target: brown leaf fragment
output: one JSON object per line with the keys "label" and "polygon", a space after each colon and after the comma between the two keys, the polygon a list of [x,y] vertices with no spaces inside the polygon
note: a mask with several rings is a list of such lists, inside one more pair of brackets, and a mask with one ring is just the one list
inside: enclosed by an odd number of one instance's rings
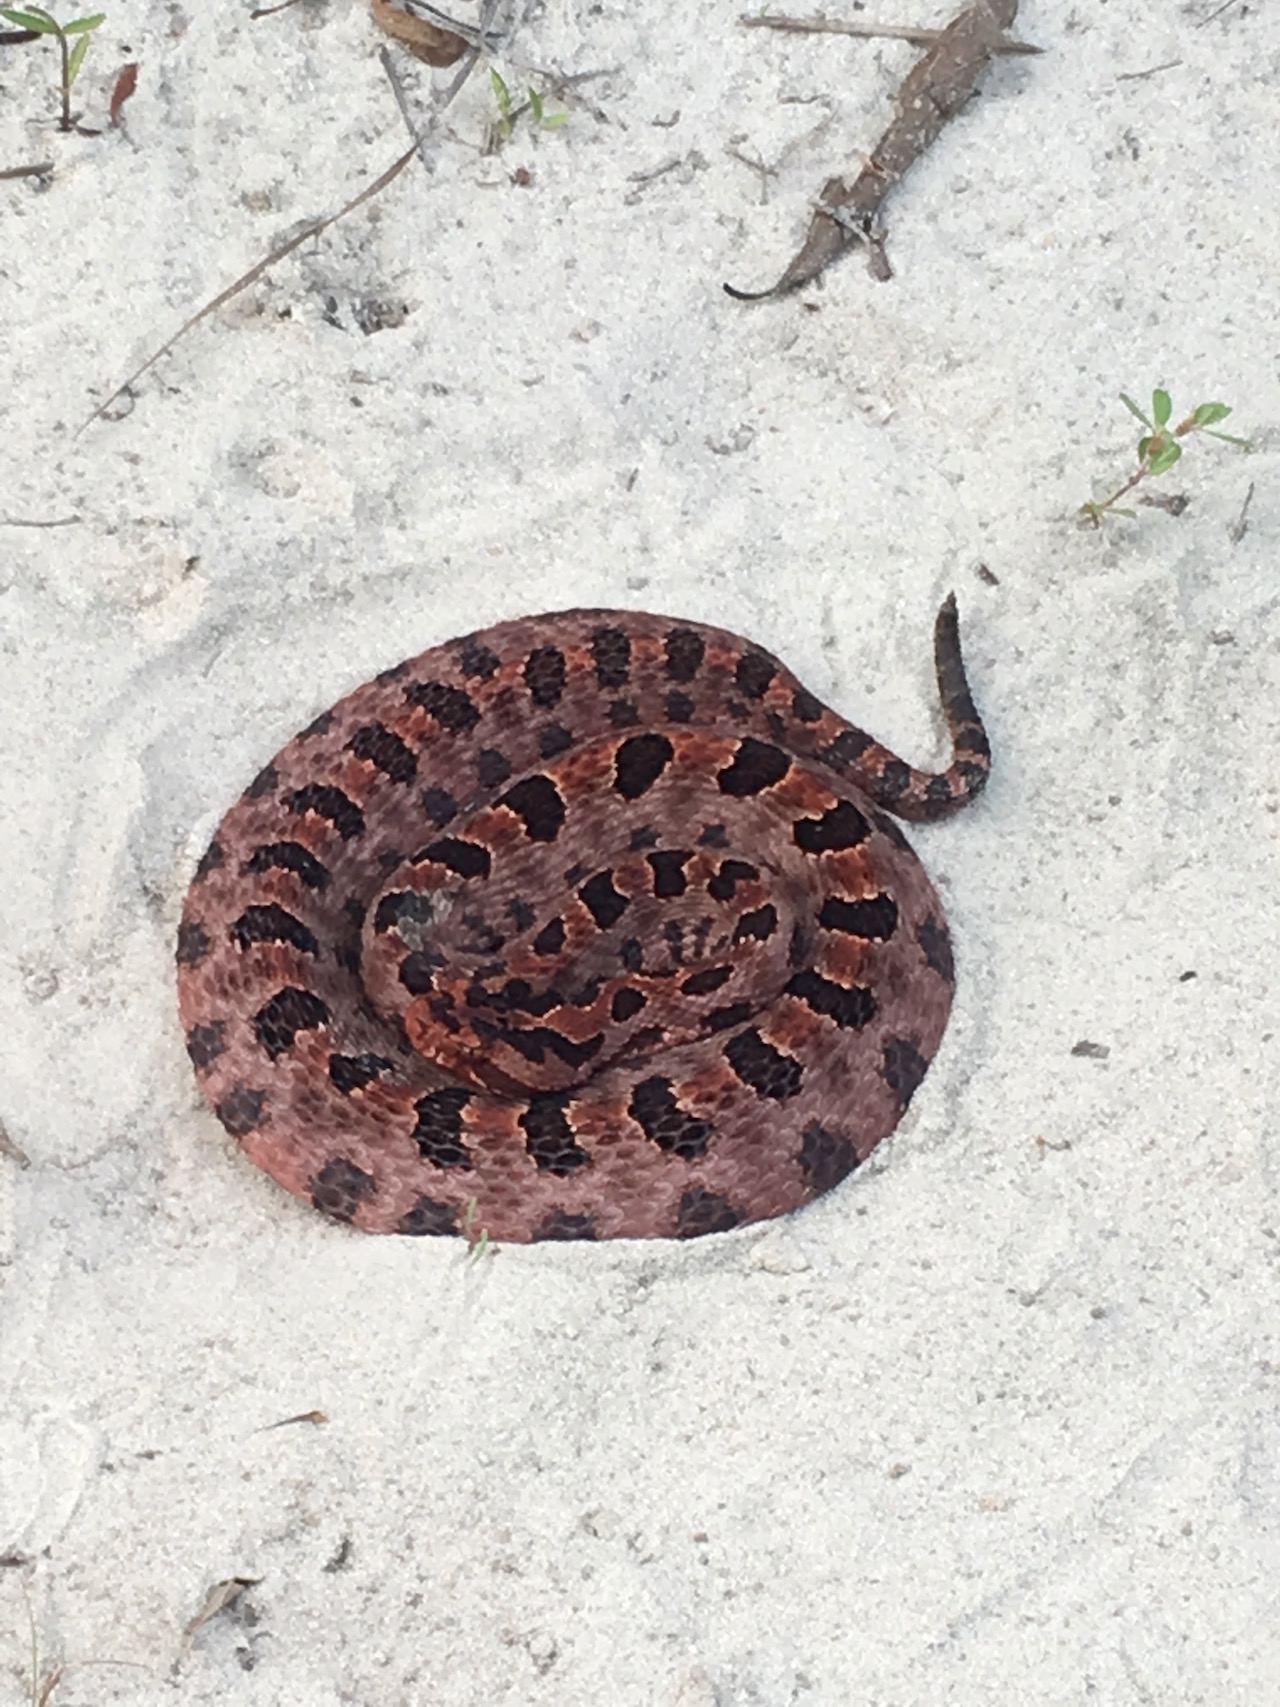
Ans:
{"label": "brown leaf fragment", "polygon": [[183,1634],[189,1639],[214,1618],[234,1605],[244,1591],[263,1580],[237,1577],[219,1581],[210,1588],[199,1611],[187,1625]]}
{"label": "brown leaf fragment", "polygon": [[429,22],[383,0],[369,0],[375,23],[416,57],[435,67],[446,67],[453,64],[466,52],[468,44],[463,37]]}
{"label": "brown leaf fragment", "polygon": [[328,1414],[319,1408],[285,1418],[268,1425],[255,1432],[266,1432],[279,1428],[305,1423],[320,1425],[326,1424],[329,1420]]}
{"label": "brown leaf fragment", "polygon": [[849,248],[857,244],[867,248],[869,270],[881,281],[891,276],[876,215],[891,190],[934,141],[971,96],[992,57],[1011,50],[1007,32],[1016,18],[1018,0],[973,0],[938,33],[928,51],[915,63],[896,95],[894,118],[854,178],[832,177],[823,186],[803,244],[776,284],[762,292],[745,292],[725,284],[726,293],[738,300],[757,300],[789,293],[812,281]]}
{"label": "brown leaf fragment", "polygon": [[119,127],[123,107],[136,91],[139,67],[137,62],[128,62],[122,67],[117,75],[109,103],[109,121],[112,127]]}

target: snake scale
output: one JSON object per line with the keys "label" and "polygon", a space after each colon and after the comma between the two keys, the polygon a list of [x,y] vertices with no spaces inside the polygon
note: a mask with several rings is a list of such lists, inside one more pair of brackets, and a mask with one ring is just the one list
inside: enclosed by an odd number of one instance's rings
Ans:
{"label": "snake scale", "polygon": [[937,820],[973,800],[987,781],[990,751],[964,675],[954,598],[935,622],[935,667],[954,757],[939,775],[918,772],[822,704],[764,649],[715,627],[634,611],[576,610],[513,620],[426,651],[353,691],[286,744],[221,821],[187,892],[177,946],[180,1013],[196,1077],[224,1129],[275,1180],[331,1217],[369,1231],[528,1240],[699,1236],[786,1213],[837,1184],[897,1125],[939,1044],[952,1003],[953,961],[939,898],[893,818]]}

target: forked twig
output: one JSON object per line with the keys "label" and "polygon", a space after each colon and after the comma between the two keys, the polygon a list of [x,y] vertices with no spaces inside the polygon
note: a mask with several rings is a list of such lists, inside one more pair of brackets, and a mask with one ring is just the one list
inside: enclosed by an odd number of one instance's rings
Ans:
{"label": "forked twig", "polygon": [[[747,292],[725,284],[725,293],[738,300],[759,300],[785,294],[810,282],[852,245],[866,246],[870,271],[881,280],[891,276],[876,215],[892,188],[929,147],[971,96],[991,59],[1001,54],[1039,52],[1007,35],[1016,17],[1018,0],[973,0],[940,31],[873,30],[861,27],[840,32],[859,35],[887,34],[930,43],[928,51],[912,68],[896,95],[894,118],[851,183],[843,176],[831,177],[823,187],[802,246],[775,285],[763,291]],[[786,20],[781,27],[817,30],[820,20]]]}

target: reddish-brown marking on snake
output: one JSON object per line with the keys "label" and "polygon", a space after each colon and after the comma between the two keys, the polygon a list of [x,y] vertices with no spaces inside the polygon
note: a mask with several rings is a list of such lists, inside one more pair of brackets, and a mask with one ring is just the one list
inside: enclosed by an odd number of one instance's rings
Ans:
{"label": "reddish-brown marking on snake", "polygon": [[938,819],[974,799],[986,782],[990,751],[964,677],[954,599],[945,601],[935,627],[936,670],[954,758],[939,775],[917,772],[820,703],[770,654],[731,633],[634,611],[579,610],[511,621],[423,653],[351,693],[283,748],[221,822],[187,893],[177,947],[180,1014],[198,1081],[226,1131],[279,1183],[334,1217],[376,1233],[488,1235],[498,1241],[699,1235],[786,1213],[840,1182],[898,1122],[939,1044],[949,1012],[954,971],[939,898],[892,818]]}

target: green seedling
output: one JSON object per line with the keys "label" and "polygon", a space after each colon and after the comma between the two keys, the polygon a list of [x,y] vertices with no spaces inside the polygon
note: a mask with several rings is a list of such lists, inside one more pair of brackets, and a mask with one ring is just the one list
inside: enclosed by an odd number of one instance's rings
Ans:
{"label": "green seedling", "polygon": [[535,128],[545,130],[557,129],[568,123],[569,112],[547,113],[543,96],[531,86],[527,89],[524,101],[517,105],[510,88],[497,70],[490,68],[491,86],[498,109],[498,116],[491,127],[498,146],[509,140],[518,119],[528,112]]}
{"label": "green seedling", "polygon": [[[1099,528],[1106,512],[1113,510],[1119,500],[1146,479],[1166,473],[1182,458],[1184,448],[1179,441],[1198,431],[1245,449],[1250,448],[1247,440],[1213,430],[1216,425],[1232,413],[1232,408],[1224,403],[1212,402],[1199,405],[1176,425],[1170,426],[1172,405],[1169,393],[1161,388],[1153,391],[1150,417],[1127,394],[1120,394],[1121,401],[1146,430],[1137,447],[1138,467],[1130,477],[1105,500],[1084,502],[1079,513],[1082,519]],[[1131,516],[1136,513],[1130,510],[1118,509],[1115,514]]]}
{"label": "green seedling", "polygon": [[467,1243],[466,1261],[477,1266],[485,1256],[493,1257],[498,1248],[487,1230],[477,1227],[477,1198],[471,1197],[467,1203],[461,1231]]}
{"label": "green seedling", "polygon": [[105,15],[100,13],[61,24],[42,8],[34,6],[22,8],[0,6],[0,17],[22,29],[56,37],[59,45],[61,66],[61,113],[58,128],[66,134],[76,128],[76,119],[71,110],[71,90],[87,54],[91,32],[103,23]]}

